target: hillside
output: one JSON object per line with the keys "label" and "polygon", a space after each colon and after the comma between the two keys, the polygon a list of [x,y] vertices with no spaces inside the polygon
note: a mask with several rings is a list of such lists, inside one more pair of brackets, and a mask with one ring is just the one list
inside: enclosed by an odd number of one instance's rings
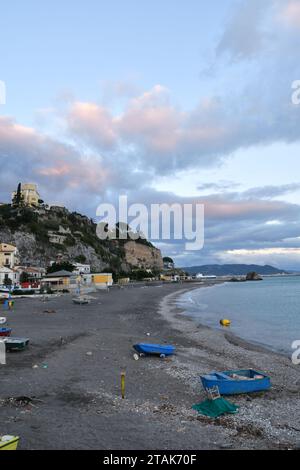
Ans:
{"label": "hillside", "polygon": [[[56,260],[58,256],[63,260],[90,264],[93,271],[109,270],[115,273],[128,273],[135,268],[160,270],[163,265],[161,254],[150,242],[140,239],[135,242],[123,240],[100,240],[96,234],[96,224],[86,216],[73,212],[69,212],[66,208],[58,207],[32,209],[27,207],[15,208],[10,205],[2,205],[0,209],[0,242],[14,244],[19,249],[20,265],[28,264],[35,266],[48,266],[51,260]],[[132,249],[136,246],[140,249]]]}
{"label": "hillside", "polygon": [[286,274],[287,272],[268,265],[263,266],[252,264],[254,265],[240,264],[226,264],[222,265],[217,264],[213,265],[207,265],[187,267],[183,268],[186,272],[192,275],[200,273],[204,275],[215,275],[220,276],[233,275],[231,276],[245,275],[250,272],[256,272],[262,275],[267,275]]}

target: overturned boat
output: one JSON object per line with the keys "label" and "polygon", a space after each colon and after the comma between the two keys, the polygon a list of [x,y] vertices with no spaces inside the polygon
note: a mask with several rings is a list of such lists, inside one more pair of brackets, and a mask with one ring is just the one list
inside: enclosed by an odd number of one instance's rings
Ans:
{"label": "overturned boat", "polygon": [[29,344],[30,339],[26,338],[6,337],[5,337],[0,340],[5,343],[6,349],[7,352],[14,351],[21,351],[25,349]]}
{"label": "overturned boat", "polygon": [[173,355],[175,352],[176,348],[174,346],[168,345],[148,344],[142,343],[138,343],[140,344],[136,344],[132,347],[142,356],[145,355],[155,355],[161,357],[161,358]]}

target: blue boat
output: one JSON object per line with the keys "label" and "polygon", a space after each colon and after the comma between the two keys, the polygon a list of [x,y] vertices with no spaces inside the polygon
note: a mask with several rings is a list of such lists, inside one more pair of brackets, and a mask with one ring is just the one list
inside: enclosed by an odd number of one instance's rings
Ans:
{"label": "blue boat", "polygon": [[0,338],[3,337],[7,337],[11,335],[12,329],[10,328],[1,327],[0,330]]}
{"label": "blue boat", "polygon": [[202,385],[206,389],[210,389],[217,386],[221,395],[229,395],[249,393],[255,392],[266,391],[271,388],[271,382],[270,377],[260,372],[258,372],[252,369],[247,369],[245,370],[235,370],[220,372],[213,372],[207,375],[201,376]]}
{"label": "blue boat", "polygon": [[140,344],[133,345],[134,348],[139,354],[144,355],[156,355],[161,357],[165,357],[173,355],[175,352],[175,347],[170,345],[162,346],[164,345],[138,343]]}

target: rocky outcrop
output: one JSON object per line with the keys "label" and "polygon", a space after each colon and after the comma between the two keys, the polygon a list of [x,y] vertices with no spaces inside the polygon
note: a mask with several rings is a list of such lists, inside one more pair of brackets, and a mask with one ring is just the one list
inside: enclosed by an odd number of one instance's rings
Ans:
{"label": "rocky outcrop", "polygon": [[0,242],[13,244],[18,248],[21,265],[28,265],[46,267],[52,261],[58,260],[73,262],[80,261],[91,265],[93,271],[109,270],[116,273],[121,272],[129,273],[132,268],[138,268],[158,270],[162,269],[163,263],[160,251],[147,241],[142,239],[127,242],[123,240],[100,240],[96,233],[96,225],[90,218],[74,212],[70,213],[66,208],[56,207],[49,209],[37,209],[21,208],[15,209],[7,205],[0,207]]}
{"label": "rocky outcrop", "polygon": [[262,281],[263,279],[258,273],[254,272],[249,272],[251,273],[248,273],[246,277],[246,281]]}
{"label": "rocky outcrop", "polygon": [[127,263],[133,267],[141,269],[151,269],[160,271],[163,267],[163,259],[160,250],[152,246],[149,246],[146,244],[137,243],[133,241],[130,241],[124,244],[125,255],[125,259]]}

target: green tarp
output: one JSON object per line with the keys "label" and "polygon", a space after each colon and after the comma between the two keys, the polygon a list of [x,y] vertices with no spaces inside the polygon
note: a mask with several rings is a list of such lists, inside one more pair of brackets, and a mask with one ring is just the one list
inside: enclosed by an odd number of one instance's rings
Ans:
{"label": "green tarp", "polygon": [[224,414],[234,414],[238,412],[239,407],[221,397],[214,400],[207,400],[201,403],[197,404],[191,407],[199,413],[212,418],[216,418]]}

